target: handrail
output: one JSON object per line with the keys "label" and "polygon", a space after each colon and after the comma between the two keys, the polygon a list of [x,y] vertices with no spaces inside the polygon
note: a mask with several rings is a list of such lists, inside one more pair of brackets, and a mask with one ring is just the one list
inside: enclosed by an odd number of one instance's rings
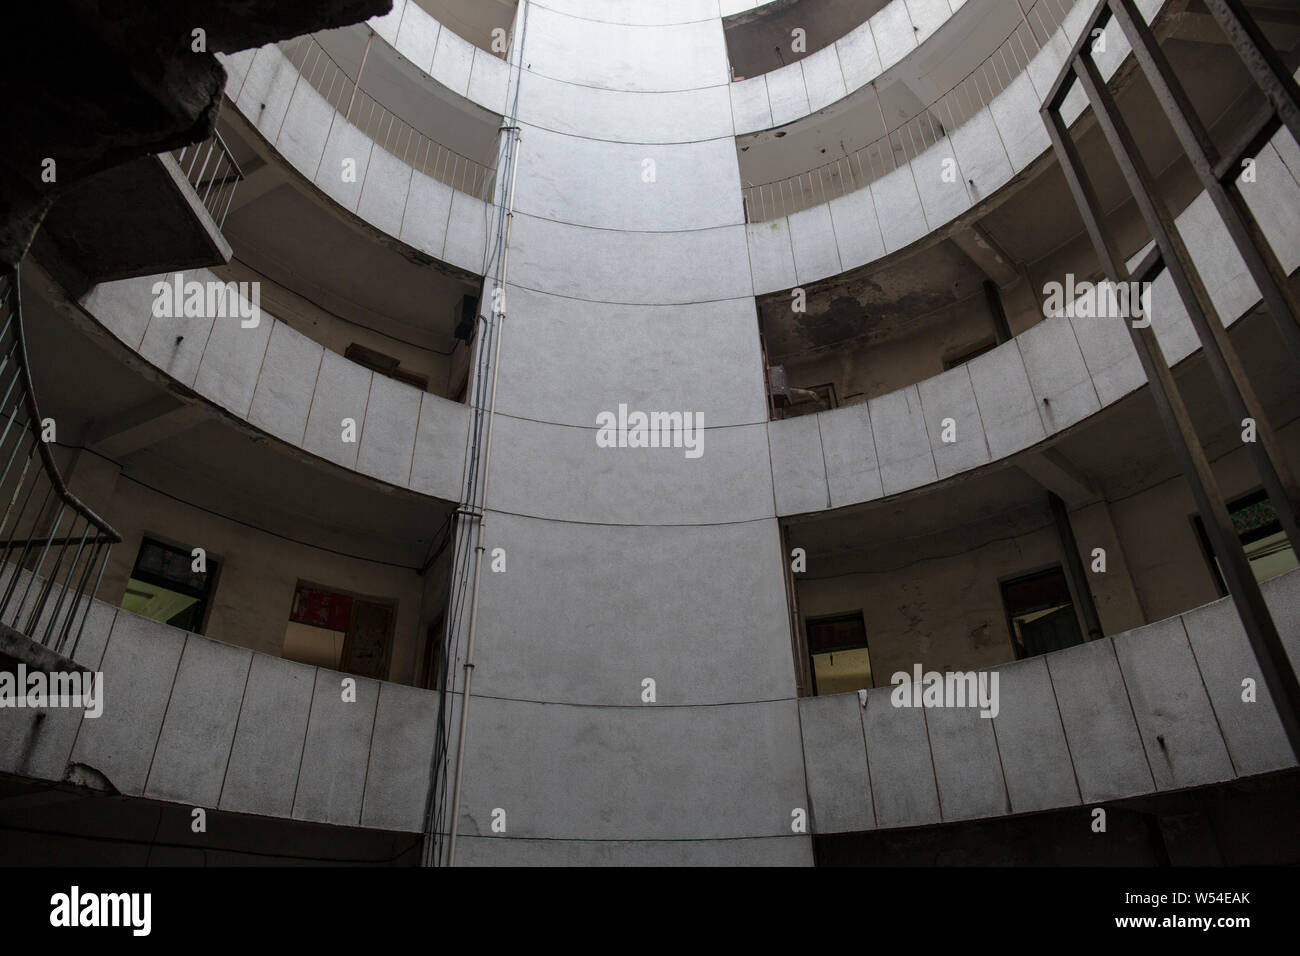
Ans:
{"label": "handrail", "polygon": [[955,85],[896,128],[889,129],[877,139],[851,153],[807,171],[762,184],[742,186],[746,222],[760,222],[790,214],[856,191],[907,163],[943,139],[984,108],[1027,68],[1033,57],[1062,24],[1076,0],[1036,0],[1027,10],[1016,0],[1021,9],[1021,20],[993,52]]}
{"label": "handrail", "polygon": [[490,201],[495,186],[495,170],[438,143],[372,97],[324,48],[313,34],[306,34],[278,45],[297,70],[336,111],[389,153],[447,186],[485,201]]}
{"label": "handrail", "polygon": [[174,151],[172,155],[219,229],[223,228],[236,187],[244,177],[242,171],[219,134],[215,131],[207,139]]}
{"label": "handrail", "polygon": [[[5,509],[0,524],[0,622],[61,654],[76,623],[77,628],[66,656],[74,654],[100,583],[113,545],[123,540],[116,530],[68,490],[44,435],[45,420],[41,418],[31,379],[22,319],[20,275],[16,269],[0,271],[0,461],[0,505]],[[29,609],[28,600],[38,581],[37,596]],[[28,508],[38,496],[41,502],[29,515]],[[47,603],[57,588],[60,594],[52,606]],[[73,556],[64,573],[63,566],[70,551]],[[21,595],[16,604],[10,604],[21,588]],[[39,486],[46,485],[43,496],[38,494]],[[94,584],[86,593],[93,573]]]}

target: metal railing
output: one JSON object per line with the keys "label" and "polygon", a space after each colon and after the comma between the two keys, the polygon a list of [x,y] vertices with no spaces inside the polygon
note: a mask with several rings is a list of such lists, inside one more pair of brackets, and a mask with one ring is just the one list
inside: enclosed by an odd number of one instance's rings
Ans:
{"label": "metal railing", "polygon": [[104,573],[112,545],[121,542],[121,535],[68,491],[45,437],[47,422],[41,418],[32,386],[23,331],[19,275],[17,269],[0,271],[0,507],[4,507],[0,527],[0,623],[59,653],[73,656]]}
{"label": "metal railing", "polygon": [[172,155],[219,229],[223,228],[237,184],[244,178],[242,172],[218,133],[214,132],[210,137],[198,143],[173,151]]}
{"label": "metal railing", "polygon": [[[885,133],[864,147],[808,171],[760,185],[747,184],[742,188],[747,222],[759,222],[789,214],[831,200],[861,188],[911,161],[969,120],[1011,84],[1063,22],[1076,0],[1037,0],[1027,9],[1023,0],[1012,0],[1019,8],[1020,22],[989,56],[955,86],[892,130],[885,121]],[[885,120],[873,82],[879,116]]]}
{"label": "metal railing", "polygon": [[438,143],[377,101],[359,86],[359,81],[335,61],[313,35],[307,34],[279,44],[280,48],[302,76],[346,119],[389,153],[434,179],[461,192],[489,201],[493,192],[495,171]]}

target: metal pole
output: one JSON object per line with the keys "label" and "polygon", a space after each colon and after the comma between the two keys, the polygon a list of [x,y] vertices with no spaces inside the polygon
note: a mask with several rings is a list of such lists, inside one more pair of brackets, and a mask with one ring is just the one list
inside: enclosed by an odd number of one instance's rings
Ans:
{"label": "metal pole", "polygon": [[1239,0],[1203,0],[1211,15],[1217,20],[1253,78],[1297,141],[1300,141],[1300,89],[1292,75],[1281,62],[1251,16],[1245,10]]}
{"label": "metal pole", "polygon": [[1064,555],[1066,575],[1075,598],[1078,613],[1084,626],[1085,640],[1097,640],[1104,636],[1095,604],[1065,503],[1056,493],[1049,492],[1048,497],[1053,519]]}
{"label": "metal pole", "polygon": [[1201,280],[1172,219],[1156,189],[1154,180],[1092,58],[1086,52],[1075,58],[1074,69],[1092,105],[1094,114],[1142,213],[1201,342],[1203,355],[1237,424],[1248,418],[1254,420],[1256,441],[1247,443],[1260,477],[1293,549],[1300,555],[1300,490],[1293,478],[1280,445]]}
{"label": "metal pole", "polygon": [[354,86],[345,116],[345,120],[350,121],[350,113],[358,90],[360,78],[364,69],[373,38],[374,34],[372,29],[368,34],[366,44],[360,64]]}
{"label": "metal pole", "polygon": [[[1218,156],[1214,145],[1150,29],[1130,0],[1110,0],[1110,6],[1150,83],[1157,99],[1169,120],[1203,186],[1219,213],[1287,344],[1300,361],[1300,308],[1289,289],[1286,273],[1278,262],[1245,201],[1235,186],[1227,187],[1217,174]],[[1226,157],[1235,166],[1245,156]],[[1230,182],[1235,182],[1237,170],[1233,169]]]}
{"label": "metal pole", "polygon": [[[511,153],[511,173],[504,206],[506,222],[498,286],[504,294],[497,301],[494,352],[492,360],[492,380],[489,397],[482,480],[478,495],[482,503],[476,515],[474,573],[464,669],[465,674],[462,696],[461,714],[448,841],[448,866],[454,866],[458,835],[464,759],[470,709],[473,668],[473,651],[475,642],[485,518],[482,512],[486,504],[501,350],[505,318],[504,293],[508,272],[508,264],[518,166],[518,149],[521,139],[520,126],[503,126],[503,130],[513,130],[514,147]],[[520,77],[522,81],[522,44],[526,35],[528,7],[524,0],[524,27],[521,31]]]}
{"label": "metal pole", "polygon": [[[1300,685],[1232,523],[1217,482],[1178,389],[1151,327],[1134,328],[1130,321],[1125,322],[1147,377],[1149,390],[1211,540],[1266,686],[1272,696],[1293,753],[1300,759]],[[1158,266],[1159,258],[1151,255],[1131,274],[1123,268],[1102,223],[1101,206],[1058,109],[1068,89],[1064,72],[1041,114],[1064,175],[1105,272],[1112,281],[1148,281]]]}

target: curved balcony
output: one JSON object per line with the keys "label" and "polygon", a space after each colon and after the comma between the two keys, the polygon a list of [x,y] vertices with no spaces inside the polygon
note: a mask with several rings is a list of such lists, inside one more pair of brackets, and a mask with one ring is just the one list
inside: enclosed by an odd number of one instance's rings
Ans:
{"label": "curved balcony", "polygon": [[[980,673],[998,676],[998,712],[985,719],[977,707],[896,707],[891,700],[899,688],[887,685],[865,692],[804,699],[799,702],[813,831],[822,834],[928,825],[1098,804],[1133,796],[1214,784],[1296,766],[1273,701],[1242,702],[1242,679],[1258,676],[1258,665],[1229,598],[1156,623]],[[1264,594],[1293,659],[1300,660],[1300,570],[1264,583]],[[902,690],[910,697],[914,686],[909,679]]]}
{"label": "curved balcony", "polygon": [[[843,35],[782,66],[758,73],[745,71],[743,64],[754,57],[742,57],[741,76],[733,65],[732,100],[737,136],[788,125],[818,113],[875,83],[921,50],[931,51],[939,34],[951,23],[956,23],[965,0],[891,0]],[[943,61],[971,56],[964,48],[987,41],[988,31],[1002,29],[998,18],[1007,19],[1014,10],[1017,19],[1024,19],[1016,7],[989,10],[982,6],[978,14],[970,9],[961,19],[965,34],[959,42],[948,44],[947,56],[935,60],[927,56],[930,67],[941,74],[950,67]],[[785,24],[805,29],[814,21],[824,31],[824,21],[833,18],[833,12],[818,17],[818,9],[805,10],[801,2],[783,11]]]}
{"label": "curved balcony", "polygon": [[[160,317],[153,315],[154,286],[177,281],[172,274],[98,285],[82,303],[88,314],[160,373],[256,429],[322,459],[398,487],[451,501],[459,501],[470,415],[468,407],[357,365],[262,310],[257,325],[245,328],[236,311],[226,310],[233,318]],[[343,441],[340,425],[346,418],[355,423],[357,440]],[[221,282],[205,270],[186,274],[184,281]]]}
{"label": "curved balcony", "polygon": [[421,832],[439,703],[438,693],[293,662],[225,644],[93,600],[83,603],[86,625],[74,658],[79,665],[102,674],[102,715],[83,720],[80,710],[9,711],[0,750],[0,771],[38,780],[75,782],[99,791],[201,807],[330,824],[410,832]]}
{"label": "curved balcony", "polygon": [[[1033,64],[1037,55],[1052,42],[1074,8],[1088,6],[1065,0],[1037,0],[1028,7],[997,7],[998,22],[979,20],[979,30],[1001,29],[995,48],[970,71],[941,87],[941,93],[920,104],[912,87],[922,90],[943,82],[960,50],[969,45],[967,34],[945,40],[942,33],[931,43],[950,48],[930,68],[895,71],[903,74],[896,83],[884,85],[877,82],[882,72],[860,74],[857,66],[850,72],[838,61],[812,74],[851,75],[856,86],[846,89],[844,80],[817,88],[807,78],[801,98],[813,113],[870,84],[870,95],[863,94],[855,104],[842,103],[813,129],[783,131],[779,149],[764,136],[742,145],[741,161],[747,222],[760,222],[778,218],[854,193],[915,159],[950,136],[968,138],[972,132],[961,128],[984,111]],[[754,185],[749,180],[796,158],[827,152],[822,143],[836,142],[843,154],[793,175],[767,177]],[[843,57],[854,65],[863,59],[858,47],[871,48],[871,36],[859,40],[850,34],[841,53],[837,45],[804,61],[804,75],[811,73],[808,65],[819,57]],[[773,127],[794,121],[775,106],[789,96],[773,100]],[[737,134],[754,132],[737,122]],[[1046,66],[1035,67],[1041,78]]]}
{"label": "curved balcony", "polygon": [[[1049,440],[1145,386],[1147,381],[1130,338],[1120,321],[1055,314],[1007,342],[951,370],[858,404],[769,424],[778,515],[790,515],[827,510],[905,492],[998,462]],[[1256,308],[1261,296],[1209,199],[1203,192],[1175,220],[1206,283],[1212,302],[1228,327]],[[1287,273],[1300,269],[1300,248],[1295,243],[1294,220],[1300,213],[1300,188],[1282,157],[1289,133],[1277,134],[1256,165],[1262,186],[1249,205]],[[1151,286],[1151,322],[1162,351],[1171,366],[1200,351],[1196,333],[1166,270]],[[939,424],[947,416],[956,420],[958,441],[943,442]],[[1129,260],[1132,266],[1146,251],[1142,248]]]}
{"label": "curved balcony", "polygon": [[[463,190],[473,189],[490,200],[495,181],[490,166],[443,146],[360,87],[317,38],[307,36],[287,43],[288,53],[277,44],[223,58],[229,73],[227,95],[251,130],[304,179],[349,213],[379,231],[429,256],[475,274],[481,274],[486,252],[490,202]],[[495,157],[496,123],[492,123],[485,143]]]}

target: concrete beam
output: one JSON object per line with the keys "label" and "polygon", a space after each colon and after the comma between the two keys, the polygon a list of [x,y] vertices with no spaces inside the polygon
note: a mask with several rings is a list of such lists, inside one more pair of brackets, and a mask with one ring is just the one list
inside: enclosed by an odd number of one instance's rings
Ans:
{"label": "concrete beam", "polygon": [[227,215],[227,219],[241,208],[286,184],[288,180],[282,171],[266,161],[259,153],[252,162],[251,168],[242,168],[243,177],[236,188]]}
{"label": "concrete beam", "polygon": [[1024,265],[1010,255],[991,234],[977,222],[967,226],[960,226],[951,232],[951,239],[987,276],[1001,287],[1010,286],[1021,280],[1024,273]]}
{"label": "concrete beam", "polygon": [[1019,469],[1047,490],[1057,495],[1072,508],[1098,500],[1100,494],[1090,477],[1062,453],[1054,449],[1047,449],[1028,456],[1018,464]]}
{"label": "concrete beam", "polygon": [[210,413],[198,403],[179,403],[168,397],[163,397],[130,410],[110,421],[94,423],[87,437],[87,444],[108,458],[119,460],[135,452],[159,443],[184,432],[208,418]]}

